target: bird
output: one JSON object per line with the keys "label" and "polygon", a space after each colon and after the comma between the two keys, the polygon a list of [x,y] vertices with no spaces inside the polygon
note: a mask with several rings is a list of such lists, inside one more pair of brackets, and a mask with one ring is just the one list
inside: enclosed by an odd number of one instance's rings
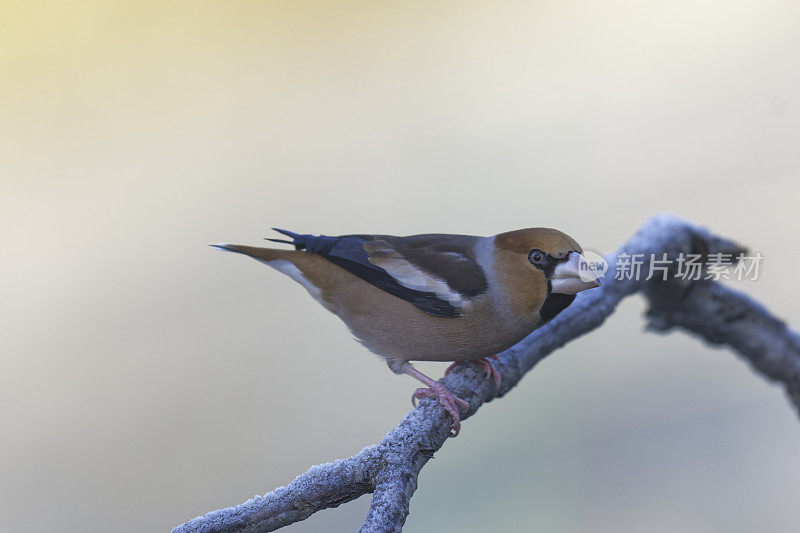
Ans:
{"label": "bird", "polygon": [[336,236],[301,234],[278,228],[272,229],[288,238],[266,238],[273,242],[292,245],[293,250],[222,243],[209,245],[218,249],[248,256],[286,275],[303,286],[312,297],[342,320],[354,335],[367,349],[384,358],[390,370],[397,374],[406,374],[424,383],[412,394],[412,404],[424,397],[436,397],[452,418],[451,437],[460,432],[460,408],[468,409],[468,403],[451,393],[446,387],[416,369],[411,361],[453,362],[446,372],[467,361],[478,361],[499,386],[500,378],[491,361],[500,352],[512,346],[551,320],[572,303],[578,292],[600,286],[598,277],[582,275],[583,250],[571,236],[552,228],[537,227],[509,231],[489,237],[451,234],[425,234],[406,236],[359,234]]}

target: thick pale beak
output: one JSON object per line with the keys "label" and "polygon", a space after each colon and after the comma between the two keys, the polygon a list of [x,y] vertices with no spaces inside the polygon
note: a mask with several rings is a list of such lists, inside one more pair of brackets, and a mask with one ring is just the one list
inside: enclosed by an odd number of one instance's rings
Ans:
{"label": "thick pale beak", "polygon": [[[570,253],[567,261],[557,265],[551,280],[551,293],[574,294],[584,290],[600,286],[600,281],[596,274],[587,268],[588,263],[580,253],[574,251]],[[584,270],[580,270],[583,265]]]}

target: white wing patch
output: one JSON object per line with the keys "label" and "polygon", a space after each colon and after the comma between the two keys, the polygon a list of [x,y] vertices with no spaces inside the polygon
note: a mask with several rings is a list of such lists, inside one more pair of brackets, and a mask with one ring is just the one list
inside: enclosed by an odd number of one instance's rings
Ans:
{"label": "white wing patch", "polygon": [[404,258],[382,241],[373,241],[365,244],[364,249],[369,253],[368,258],[371,263],[383,269],[400,284],[409,289],[435,294],[439,298],[448,302],[455,307],[463,308],[468,301],[463,295],[449,287],[445,281],[417,267]]}

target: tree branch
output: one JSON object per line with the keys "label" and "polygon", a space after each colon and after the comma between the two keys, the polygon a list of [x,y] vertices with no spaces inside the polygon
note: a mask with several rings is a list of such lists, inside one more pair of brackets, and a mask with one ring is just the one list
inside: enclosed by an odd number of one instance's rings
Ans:
{"label": "tree branch", "polygon": [[665,332],[678,327],[695,334],[712,344],[729,346],[750,362],[756,372],[772,380],[783,384],[790,399],[800,415],[800,335],[789,329],[785,323],[771,315],[763,306],[746,295],[720,284],[711,282],[698,282],[691,285],[683,292],[662,284],[653,284],[647,287],[644,292],[650,302],[648,331]]}
{"label": "tree branch", "polygon": [[[667,281],[647,280],[643,277],[622,280],[607,276],[601,288],[579,293],[575,301],[551,322],[502,354],[495,365],[502,377],[502,386],[498,391],[477,364],[462,365],[439,381],[470,405],[462,420],[474,414],[482,404],[507,393],[542,359],[568,342],[600,326],[623,298],[641,290],[650,303],[648,329],[663,332],[678,327],[695,334],[714,344],[727,344],[751,363],[756,372],[784,384],[795,407],[800,411],[800,337],[758,303],[741,293],[712,281],[686,281],[671,277]],[[175,528],[172,533],[264,533],[304,519],[322,509],[334,507],[368,493],[373,493],[372,502],[361,532],[397,532],[402,529],[421,469],[448,438],[451,420],[436,399],[425,398],[377,445],[367,447],[352,457],[313,467],[287,485],[237,506],[211,512]],[[734,243],[671,215],[659,215],[648,220],[617,252],[606,257],[612,268],[621,254],[645,254],[645,268],[652,253],[660,259],[664,253],[673,260],[681,253],[713,254],[718,253],[737,254],[744,251]]]}

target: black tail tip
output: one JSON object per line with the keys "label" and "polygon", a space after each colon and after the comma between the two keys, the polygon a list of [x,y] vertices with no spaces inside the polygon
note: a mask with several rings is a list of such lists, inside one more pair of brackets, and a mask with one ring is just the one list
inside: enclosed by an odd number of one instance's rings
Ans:
{"label": "black tail tip", "polygon": [[294,245],[297,250],[303,249],[306,244],[306,240],[304,235],[296,233],[286,230],[278,228],[271,228],[275,231],[291,238],[292,240],[265,238],[265,240],[286,244]]}

